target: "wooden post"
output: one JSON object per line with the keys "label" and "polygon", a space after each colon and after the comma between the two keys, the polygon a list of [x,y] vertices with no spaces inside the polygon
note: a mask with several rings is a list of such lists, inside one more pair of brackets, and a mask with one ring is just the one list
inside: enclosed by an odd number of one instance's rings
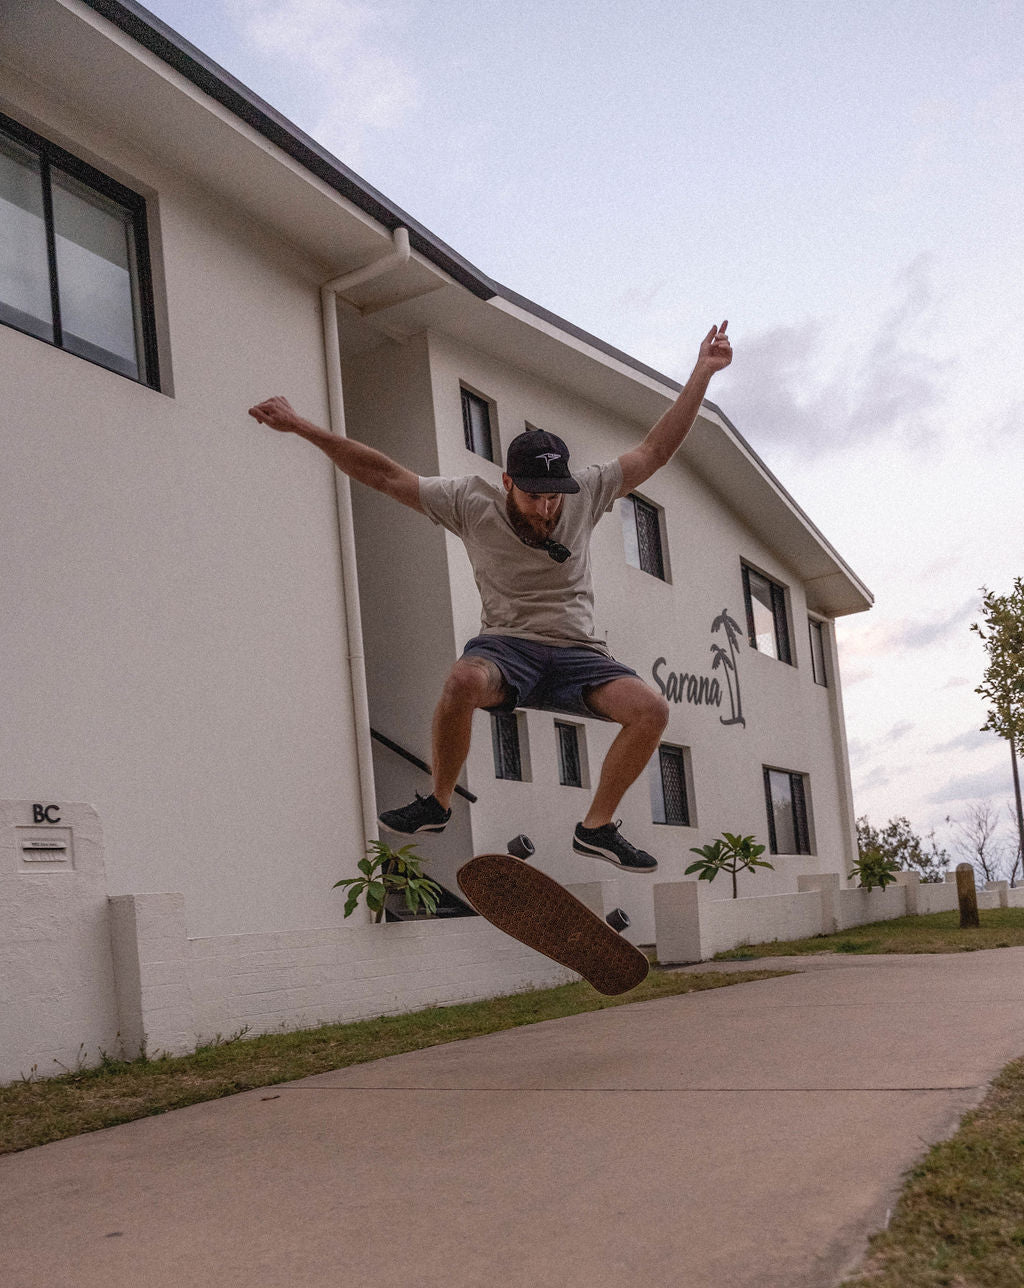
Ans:
{"label": "wooden post", "polygon": [[960,928],[980,928],[974,871],[971,864],[966,862],[956,865],[956,880],[960,917]]}

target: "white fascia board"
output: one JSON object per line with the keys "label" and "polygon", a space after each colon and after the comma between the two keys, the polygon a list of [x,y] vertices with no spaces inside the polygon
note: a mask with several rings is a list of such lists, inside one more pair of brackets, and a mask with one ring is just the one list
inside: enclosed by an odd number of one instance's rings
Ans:
{"label": "white fascia board", "polygon": [[666,399],[669,405],[675,400],[681,386],[648,368],[641,368],[627,355],[616,356],[614,351],[582,333],[567,329],[551,316],[540,315],[501,295],[496,295],[487,302],[490,306],[596,362],[608,370],[626,378],[631,384],[653,392]]}

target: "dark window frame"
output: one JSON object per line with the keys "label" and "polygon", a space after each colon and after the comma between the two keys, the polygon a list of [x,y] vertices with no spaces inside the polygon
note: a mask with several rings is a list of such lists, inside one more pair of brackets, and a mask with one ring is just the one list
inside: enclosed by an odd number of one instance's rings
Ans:
{"label": "dark window frame", "polygon": [[510,781],[524,781],[522,751],[520,737],[519,721],[516,712],[491,712],[492,746],[496,779]]}
{"label": "dark window frame", "polygon": [[[655,817],[656,812],[652,806],[652,822],[657,825],[689,827],[693,826],[685,748],[662,743],[658,749],[657,765],[655,771],[661,783],[661,802],[664,818]],[[666,785],[666,767],[673,766],[671,772],[676,775],[676,791],[671,791],[671,784]],[[680,808],[670,808],[670,798],[673,804],[678,800]]]}
{"label": "dark window frame", "polygon": [[[745,563],[741,563],[742,579],[749,645],[756,651],[791,665],[793,661],[789,622],[789,615],[786,603],[786,591],[785,586]],[[751,577],[755,577],[769,586],[775,645],[774,655],[766,652],[758,647],[753,605],[754,596],[751,587]]]}
{"label": "dark window frame", "polygon": [[[463,385],[460,385],[460,400],[466,449],[492,462],[495,462],[494,447],[495,436],[491,413],[493,404],[487,399]],[[477,437],[473,423],[472,412],[474,408],[482,412],[485,419],[486,451],[481,450],[477,443]]]}
{"label": "dark window frame", "polygon": [[[53,338],[49,339],[6,318],[0,318],[0,323],[60,350],[146,387],[160,390],[158,342],[146,199],[76,156],[0,112],[0,131],[39,160],[53,319]],[[136,320],[141,333],[143,370],[136,377],[101,360],[65,346],[63,339],[53,206],[51,169],[55,167],[74,180],[125,210],[130,216],[134,242],[133,293],[140,314]]]}
{"label": "dark window frame", "polygon": [[[770,852],[775,855],[782,854],[812,855],[809,816],[807,803],[808,785],[807,775],[800,773],[767,766],[762,770],[767,813]],[[783,852],[779,850],[771,781],[772,773],[788,777],[792,804],[794,829],[797,845],[796,850]]]}
{"label": "dark window frame", "polygon": [[583,762],[579,736],[579,726],[556,720],[554,724],[557,744],[559,779],[560,785],[580,788],[584,786]]}
{"label": "dark window frame", "polygon": [[[809,639],[811,662],[812,677],[815,683],[825,688],[829,687],[828,671],[825,622],[808,616]],[[816,652],[815,638],[817,636],[818,650]],[[819,667],[819,651],[820,653],[820,670]]]}
{"label": "dark window frame", "polygon": [[636,535],[639,563],[635,565],[629,560],[630,566],[638,566],[640,570],[662,581],[667,581],[661,514],[660,508],[634,493],[629,493],[623,500],[631,513]]}

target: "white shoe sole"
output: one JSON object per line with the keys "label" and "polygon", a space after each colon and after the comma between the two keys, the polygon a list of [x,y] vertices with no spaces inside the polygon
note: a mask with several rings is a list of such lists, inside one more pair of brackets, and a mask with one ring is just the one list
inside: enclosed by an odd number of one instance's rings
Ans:
{"label": "white shoe sole", "polygon": [[657,869],[657,865],[638,867],[623,864],[616,855],[601,850],[588,847],[574,838],[573,847],[574,852],[584,856],[597,858],[610,863],[621,871],[640,873],[654,873]]}

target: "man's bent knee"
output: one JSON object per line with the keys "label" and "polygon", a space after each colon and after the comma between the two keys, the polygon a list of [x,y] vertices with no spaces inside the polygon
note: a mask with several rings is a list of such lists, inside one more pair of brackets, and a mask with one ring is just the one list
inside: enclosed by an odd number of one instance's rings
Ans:
{"label": "man's bent knee", "polygon": [[639,677],[625,677],[600,687],[586,695],[588,703],[600,714],[624,726],[641,726],[660,735],[667,726],[671,709],[666,699],[652,689]]}
{"label": "man's bent knee", "polygon": [[455,665],[447,677],[442,695],[442,701],[459,707],[479,708],[497,705],[503,701],[505,686],[500,670],[493,662],[485,658],[469,657],[460,659]]}

